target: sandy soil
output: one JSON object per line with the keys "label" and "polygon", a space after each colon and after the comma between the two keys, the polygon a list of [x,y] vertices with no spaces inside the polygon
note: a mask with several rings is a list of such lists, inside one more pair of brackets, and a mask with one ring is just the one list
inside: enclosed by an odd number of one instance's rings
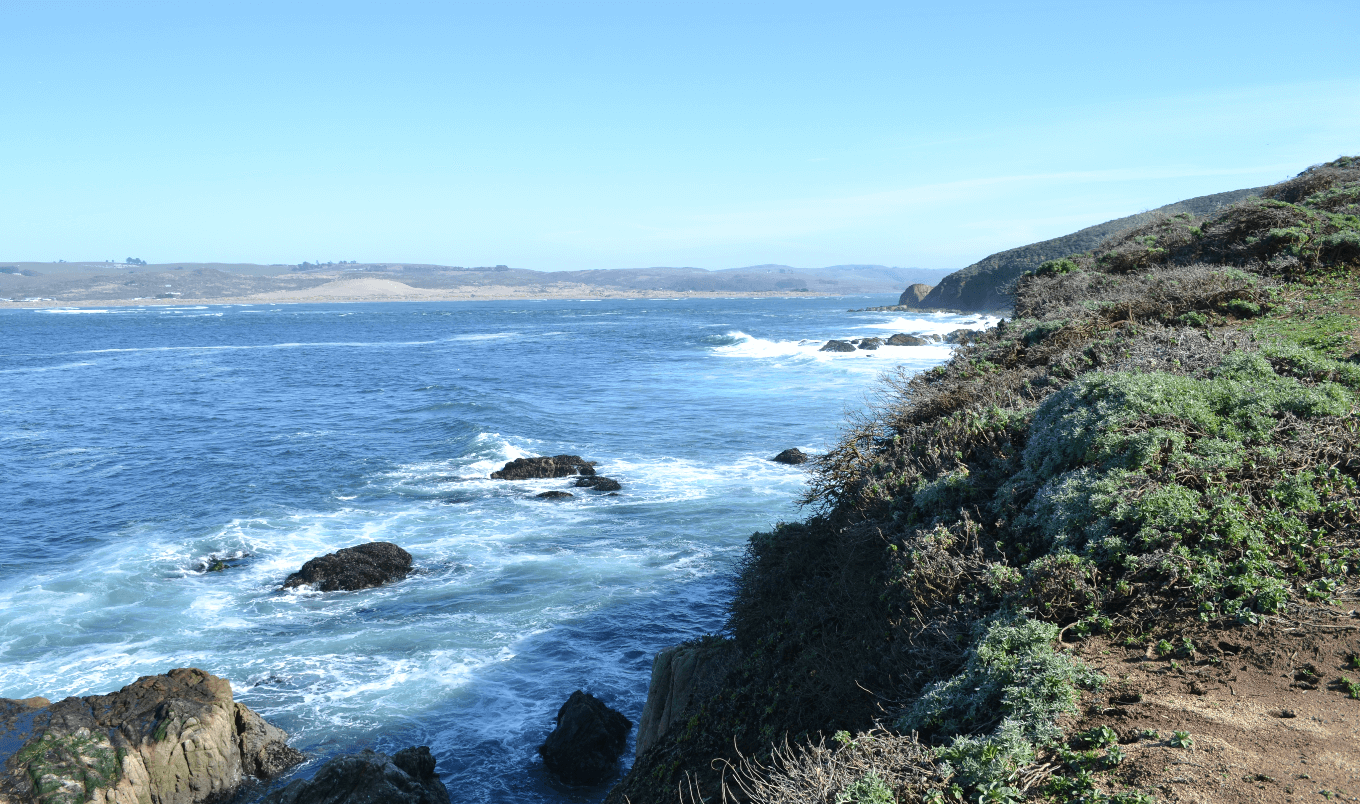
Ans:
{"label": "sandy soil", "polygon": [[[1195,642],[1195,653],[1161,657],[1149,646],[1130,647],[1097,638],[1084,643],[1075,650],[1110,679],[1107,689],[1086,701],[1087,710],[1077,729],[1108,724],[1118,732],[1127,758],[1109,774],[1118,783],[1101,785],[1112,791],[1131,788],[1153,793],[1160,802],[1253,802],[1360,801],[1360,700],[1350,697],[1341,679],[1360,681],[1360,671],[1350,666],[1360,648],[1360,617],[1338,611],[1316,623],[1278,621],[1263,626],[1216,629],[1197,624],[1169,641],[1179,645],[1182,635]],[[1188,732],[1194,746],[1177,748],[1169,741],[1175,731]],[[1159,737],[1142,736],[1154,729]]]}

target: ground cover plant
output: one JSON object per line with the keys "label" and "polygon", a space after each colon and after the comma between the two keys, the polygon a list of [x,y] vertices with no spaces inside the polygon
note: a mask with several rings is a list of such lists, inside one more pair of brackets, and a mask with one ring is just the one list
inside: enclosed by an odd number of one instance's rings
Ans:
{"label": "ground cover plant", "polygon": [[[1360,260],[1360,161],[1348,158],[1312,169],[1212,218],[1164,217],[1081,255],[1044,264],[1016,286],[1014,315],[929,373],[889,377],[878,400],[817,463],[805,498],[810,517],[754,536],[740,570],[726,636],[743,657],[716,694],[696,704],[689,724],[641,758],[611,800],[872,801],[1150,801],[1147,791],[1112,788],[1104,779],[1127,753],[1111,732],[1070,733],[1081,700],[1111,683],[1065,649],[1066,642],[1099,635],[1145,648],[1173,673],[1203,657],[1182,624],[1249,629],[1291,612],[1356,600],[1360,563],[1360,373],[1352,325]],[[1193,734],[1176,732],[1162,745],[1195,751]],[[1360,688],[1338,672],[1337,696]],[[828,745],[824,737],[843,730],[848,739]]]}

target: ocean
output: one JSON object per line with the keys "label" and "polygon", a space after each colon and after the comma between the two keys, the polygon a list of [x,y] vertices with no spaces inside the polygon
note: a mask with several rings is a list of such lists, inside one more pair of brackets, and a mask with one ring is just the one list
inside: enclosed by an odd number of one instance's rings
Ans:
{"label": "ocean", "polygon": [[[592,802],[608,790],[562,786],[546,773],[535,751],[569,693],[583,688],[638,721],[655,652],[722,627],[735,565],[751,533],[804,515],[796,505],[806,472],[768,459],[789,446],[816,453],[833,443],[847,413],[864,407],[885,370],[923,370],[949,359],[949,345],[891,346],[848,354],[818,352],[826,339],[946,331],[992,321],[945,314],[851,313],[845,308],[893,304],[889,295],[832,298],[682,299],[129,307],[0,311],[0,521],[0,697],[88,695],[113,691],[142,676],[190,665],[229,678],[237,698],[292,734],[293,744],[312,756],[304,776],[335,753],[429,744],[455,802]],[[279,591],[283,579],[310,558],[367,541],[393,541],[414,555],[417,572],[402,582],[358,592]],[[624,486],[618,497],[571,487],[571,480],[493,481],[487,475],[518,456],[580,454]],[[571,491],[572,499],[546,502],[533,496],[547,490]]]}

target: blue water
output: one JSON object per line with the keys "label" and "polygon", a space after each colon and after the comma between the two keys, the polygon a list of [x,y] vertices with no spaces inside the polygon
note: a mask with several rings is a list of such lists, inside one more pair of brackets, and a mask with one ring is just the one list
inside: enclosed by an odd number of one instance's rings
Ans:
{"label": "blue water", "polygon": [[[817,452],[833,441],[846,411],[861,407],[885,369],[922,369],[948,359],[947,346],[893,347],[841,356],[816,351],[827,338],[949,331],[971,318],[845,312],[846,308],[891,303],[887,296],[850,298],[270,305],[0,311],[0,522],[0,697],[108,693],[141,676],[192,665],[226,677],[240,699],[292,734],[296,745],[318,758],[362,748],[430,744],[455,801],[597,801],[605,790],[564,788],[547,776],[534,750],[550,730],[557,706],[577,687],[591,691],[636,721],[644,702],[652,655],[665,646],[721,627],[734,563],[750,533],[795,516],[804,472],[767,460],[787,446]],[[388,587],[351,593],[278,592],[282,578],[313,556],[374,539],[395,542],[413,553],[419,573]],[[570,480],[503,482],[486,477],[512,457],[579,453],[625,486],[617,498],[582,490],[561,503],[533,499],[539,491],[570,488]],[[204,572],[212,559],[228,559],[229,570]]]}

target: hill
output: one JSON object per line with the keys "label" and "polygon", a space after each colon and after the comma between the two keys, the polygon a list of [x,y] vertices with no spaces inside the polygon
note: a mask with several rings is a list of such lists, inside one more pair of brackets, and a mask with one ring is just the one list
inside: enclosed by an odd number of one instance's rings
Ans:
{"label": "hill", "polygon": [[1080,255],[1045,262],[1016,281],[1014,319],[973,337],[948,363],[925,373],[890,375],[871,409],[849,422],[839,444],[815,461],[805,499],[810,517],[750,537],[723,632],[683,646],[656,665],[641,728],[650,739],[607,802],[875,802],[1269,802],[1360,797],[1360,375],[1360,157],[1316,167],[1206,218],[1163,214]]}
{"label": "hill", "polygon": [[1197,217],[1208,216],[1244,199],[1260,195],[1265,188],[1257,187],[1202,196],[1173,203],[1148,211],[1101,223],[1070,234],[993,254],[942,279],[922,301],[906,300],[899,303],[929,309],[951,309],[986,312],[1009,309],[1012,304],[1011,291],[1017,278],[1026,271],[1032,271],[1043,262],[1091,250],[1108,238],[1137,228],[1161,217],[1187,213]]}

